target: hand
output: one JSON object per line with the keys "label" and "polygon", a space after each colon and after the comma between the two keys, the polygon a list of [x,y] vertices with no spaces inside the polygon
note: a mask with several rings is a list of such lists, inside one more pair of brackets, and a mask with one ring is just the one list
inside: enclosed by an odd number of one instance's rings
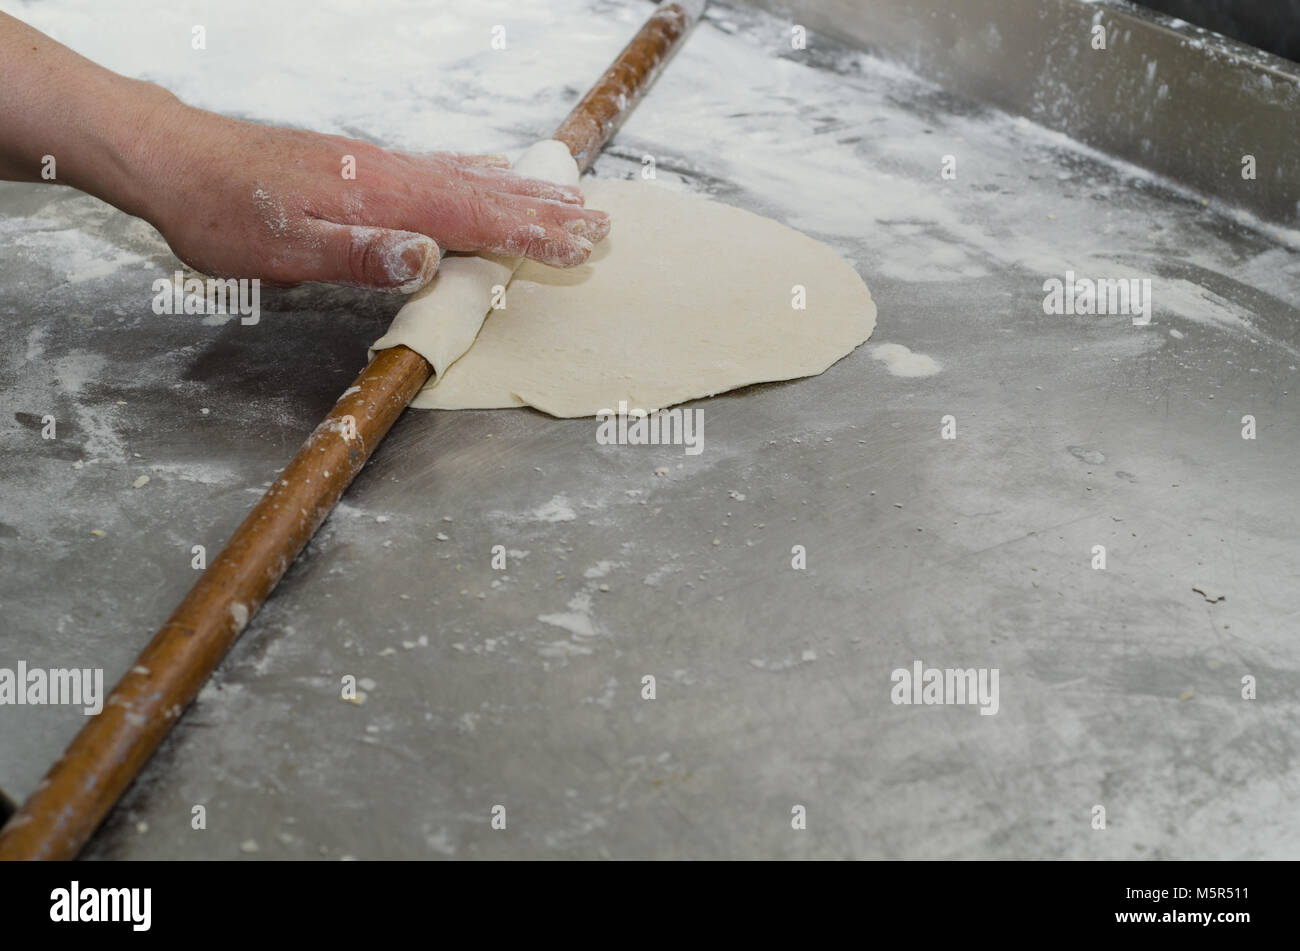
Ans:
{"label": "hand", "polygon": [[[154,112],[146,148],[137,150],[149,184],[141,192],[148,218],[162,233],[179,258],[203,273],[223,277],[255,277],[281,286],[313,280],[409,293],[426,284],[436,272],[441,250],[494,253],[564,267],[581,264],[610,228],[606,215],[583,207],[579,190],[512,174],[502,157],[435,153],[415,155],[390,152],[357,140],[243,122],[177,104]],[[344,156],[353,156],[356,179],[343,177]]]}

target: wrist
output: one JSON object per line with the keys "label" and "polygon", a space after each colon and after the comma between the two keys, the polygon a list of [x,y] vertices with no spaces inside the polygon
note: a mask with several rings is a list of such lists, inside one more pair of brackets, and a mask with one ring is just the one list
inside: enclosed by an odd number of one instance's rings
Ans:
{"label": "wrist", "polygon": [[174,129],[187,107],[171,93],[159,86],[142,81],[125,79],[128,89],[125,98],[129,104],[109,129],[101,130],[94,182],[87,190],[124,211],[157,225],[164,212],[165,146],[169,129]]}

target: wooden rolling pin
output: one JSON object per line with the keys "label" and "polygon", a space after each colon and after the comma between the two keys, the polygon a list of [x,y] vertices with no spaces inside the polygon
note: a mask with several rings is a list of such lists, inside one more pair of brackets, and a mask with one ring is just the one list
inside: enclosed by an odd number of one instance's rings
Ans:
{"label": "wooden rolling pin", "polygon": [[[88,721],[31,796],[0,831],[0,860],[74,858],[185,710],[404,409],[429,378],[433,368],[423,357],[402,345],[379,351],[308,439],[108,697],[102,712]],[[584,172],[664,66],[702,12],[705,0],[679,0],[661,5],[556,131]]]}

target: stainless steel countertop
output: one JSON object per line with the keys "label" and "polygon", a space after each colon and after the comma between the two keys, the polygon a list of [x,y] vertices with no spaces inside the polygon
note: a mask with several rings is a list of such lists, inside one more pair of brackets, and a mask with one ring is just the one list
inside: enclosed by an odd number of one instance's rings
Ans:
{"label": "stainless steel countertop", "polygon": [[[703,401],[706,448],[597,446],[594,423],[521,411],[407,412],[88,850],[92,858],[220,857],[1294,857],[1298,851],[1300,532],[1295,486],[1300,465],[1300,268],[1288,234],[1248,226],[1158,182],[815,38],[806,62],[772,53],[783,26],[765,14],[717,7],[596,167],[598,176],[636,175],[643,152],[657,154],[661,176],[807,229],[849,256],[870,284],[881,318],[874,339],[818,378],[750,388]],[[214,553],[354,375],[400,302],[335,288],[267,292],[257,327],[153,316],[142,288],[175,265],[147,228],[82,196],[35,186],[0,185],[0,288],[0,379],[6,407],[0,425],[0,665],[101,666],[114,682],[193,582],[192,544]],[[1136,329],[1126,317],[1046,317],[1041,282],[1100,261],[1150,274],[1157,294],[1153,325]],[[68,708],[0,707],[0,786],[27,795],[83,721]],[[1000,712],[892,705],[890,671],[914,663],[1000,669]],[[602,1],[594,26],[575,3],[555,14],[588,59],[608,60],[646,7]],[[799,194],[760,189],[766,148],[796,147],[792,127],[838,163],[816,165]],[[143,262],[82,279],[41,249],[71,228]],[[933,355],[944,369],[929,379],[893,378],[870,352],[883,341]],[[947,212],[906,217],[873,206],[891,189],[926,189]],[[345,674],[375,681],[363,706],[339,701]],[[729,51],[772,72],[739,78],[716,66]],[[561,64],[542,86],[578,88],[590,79]],[[838,207],[829,183],[842,165],[860,169]],[[939,182],[938,155],[959,149],[959,181]],[[43,441],[34,422],[47,412],[59,419],[59,440]],[[489,567],[495,544],[513,551],[505,573]],[[791,546],[807,546],[808,570],[791,570]],[[207,806],[207,830],[190,830],[193,805]],[[1257,417],[1258,440],[1241,439],[1242,415]],[[1241,699],[1242,676],[1258,678],[1258,700]],[[957,440],[938,438],[945,414],[957,418]],[[793,805],[808,808],[807,830],[791,830]],[[643,676],[657,678],[657,700],[640,699]],[[1107,546],[1107,570],[1089,567],[1096,544]],[[488,826],[496,804],[507,807],[507,829]],[[817,228],[860,212],[859,228]],[[1104,832],[1089,825],[1096,804],[1108,813]],[[755,108],[729,121],[737,93]],[[934,163],[914,161],[930,135]],[[511,130],[521,144],[547,126]]]}

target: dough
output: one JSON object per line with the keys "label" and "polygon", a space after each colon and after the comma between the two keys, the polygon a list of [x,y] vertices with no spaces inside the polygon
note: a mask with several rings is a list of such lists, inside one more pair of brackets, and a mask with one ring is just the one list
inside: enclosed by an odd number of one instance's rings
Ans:
{"label": "dough", "polygon": [[[745,385],[819,374],[868,338],[874,328],[876,310],[866,286],[853,268],[828,247],[771,219],[645,182],[595,180],[584,184],[587,206],[608,211],[614,227],[584,266],[562,270],[524,261],[507,290],[505,308],[489,312],[467,352],[455,359],[486,310],[480,290],[441,294],[447,273],[405,307],[377,348],[403,342],[432,360],[438,375],[412,401],[419,408],[463,409],[532,406],[556,417],[593,416],[602,410],[639,409],[648,412]],[[792,307],[797,285],[804,287],[806,309]]]}

